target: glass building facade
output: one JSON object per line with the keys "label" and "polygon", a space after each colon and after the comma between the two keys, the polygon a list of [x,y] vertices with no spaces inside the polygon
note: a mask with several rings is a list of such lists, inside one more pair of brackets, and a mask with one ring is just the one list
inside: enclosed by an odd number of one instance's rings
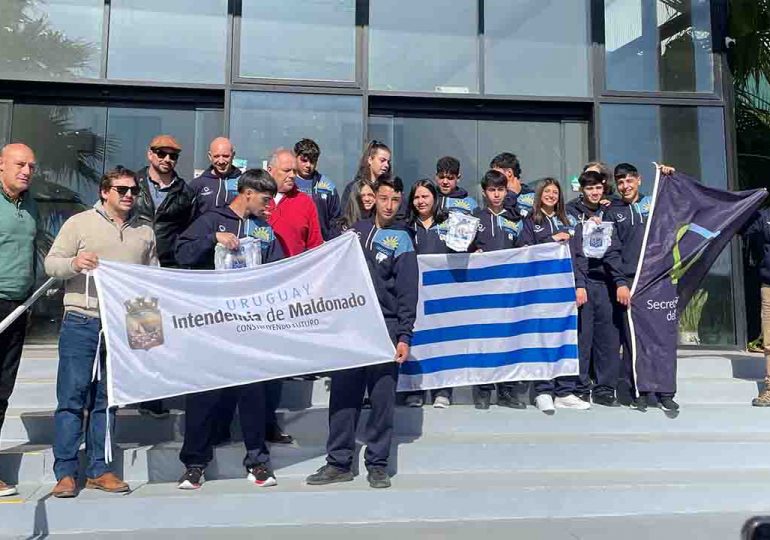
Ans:
{"label": "glass building facade", "polygon": [[[732,107],[725,89],[724,34],[727,0],[211,0],[157,2],[143,0],[0,0],[0,143],[23,140],[36,151],[40,167],[32,189],[42,211],[41,225],[49,242],[66,218],[96,201],[98,177],[115,164],[138,169],[145,165],[147,144],[155,133],[175,134],[184,147],[177,171],[188,180],[205,167],[208,142],[219,134],[229,136],[249,166],[261,166],[274,147],[290,146],[301,137],[315,138],[323,149],[319,167],[341,187],[353,177],[364,141],[373,137],[392,146],[394,170],[408,183],[433,174],[437,157],[453,154],[462,161],[463,183],[473,193],[492,156],[503,151],[515,152],[521,160],[525,182],[556,175],[567,187],[587,160],[637,163],[649,188],[654,177],[653,161],[671,164],[710,185],[725,188],[735,187]],[[710,292],[700,331],[703,344],[732,346],[746,341],[739,251],[734,247],[723,254],[703,286]],[[31,340],[51,341],[59,328],[60,297],[53,295],[36,305]]]}

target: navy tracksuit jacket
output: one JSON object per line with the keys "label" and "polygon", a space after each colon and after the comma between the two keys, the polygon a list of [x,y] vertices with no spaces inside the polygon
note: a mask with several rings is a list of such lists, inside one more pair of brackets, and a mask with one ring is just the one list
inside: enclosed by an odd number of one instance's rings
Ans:
{"label": "navy tracksuit jacket", "polygon": [[578,222],[572,244],[576,269],[576,288],[586,288],[588,300],[579,310],[579,333],[580,377],[575,392],[583,394],[590,392],[592,377],[595,382],[593,390],[594,395],[615,397],[615,390],[621,371],[619,324],[616,318],[619,310],[615,308],[617,287],[629,285],[622,269],[622,259],[621,248],[614,222],[611,244],[602,258],[590,258],[585,255],[583,248],[583,227],[585,222],[595,217],[611,223],[606,217],[611,217],[603,206],[592,208],[580,197],[567,205],[567,212]]}
{"label": "navy tracksuit jacket", "polygon": [[334,237],[333,230],[333,222],[338,219],[341,213],[340,197],[337,189],[334,183],[327,177],[315,170],[312,179],[305,179],[297,175],[295,178],[295,183],[300,191],[310,196],[316,205],[322,237],[326,241]]}
{"label": "navy tracksuit jacket", "polygon": [[[332,375],[329,424],[329,437],[327,443],[327,462],[331,465],[347,470],[351,469],[356,443],[355,434],[365,388],[368,392],[371,404],[366,430],[368,440],[364,457],[367,468],[375,466],[387,467],[392,438],[395,403],[395,391],[398,374],[398,364],[391,360],[381,364],[336,372]],[[378,228],[372,219],[356,222],[351,229],[359,237],[388,331],[394,343],[401,342],[410,344],[416,315],[418,292],[418,272],[416,255],[410,233],[402,228]]]}

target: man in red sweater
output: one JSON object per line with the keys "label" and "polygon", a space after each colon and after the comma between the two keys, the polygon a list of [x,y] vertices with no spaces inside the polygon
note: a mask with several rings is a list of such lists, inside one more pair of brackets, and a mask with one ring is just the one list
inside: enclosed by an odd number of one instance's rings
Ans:
{"label": "man in red sweater", "polygon": [[[268,163],[267,170],[277,184],[277,194],[268,207],[268,221],[280,243],[284,253],[288,258],[318,246],[323,243],[316,206],[311,197],[299,191],[294,180],[296,172],[296,157],[290,149],[280,148],[273,152]],[[266,388],[266,419],[267,441],[274,443],[291,444],[294,438],[283,431],[278,424],[276,412],[281,398],[282,380],[268,381]]]}
{"label": "man in red sweater", "polygon": [[286,256],[293,256],[318,246],[323,242],[316,206],[311,197],[299,191],[294,182],[296,162],[296,158],[292,150],[281,148],[274,151],[268,163],[267,170],[277,183],[278,193],[268,208],[269,216],[269,222],[278,238]]}

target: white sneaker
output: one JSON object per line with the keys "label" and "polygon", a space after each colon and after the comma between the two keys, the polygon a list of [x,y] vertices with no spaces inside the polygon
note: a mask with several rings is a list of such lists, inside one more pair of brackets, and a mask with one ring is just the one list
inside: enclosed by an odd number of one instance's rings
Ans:
{"label": "white sneaker", "polygon": [[555,412],[554,404],[554,400],[550,394],[541,394],[535,397],[535,404],[538,410],[547,414],[551,414]]}
{"label": "white sneaker", "polygon": [[451,403],[448,397],[444,396],[438,396],[434,399],[433,406],[434,408],[443,409],[450,408]]}
{"label": "white sneaker", "polygon": [[570,409],[585,410],[590,409],[591,406],[589,402],[584,401],[577,396],[573,394],[568,395],[563,397],[556,397],[554,403],[556,408]]}

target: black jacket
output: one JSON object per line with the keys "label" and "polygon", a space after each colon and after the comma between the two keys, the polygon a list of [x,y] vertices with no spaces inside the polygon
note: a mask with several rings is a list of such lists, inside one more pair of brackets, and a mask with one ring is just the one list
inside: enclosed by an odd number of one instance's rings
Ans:
{"label": "black jacket", "polygon": [[[574,251],[574,257],[575,263],[589,280],[603,282],[612,281],[618,286],[629,285],[622,267],[622,247],[617,233],[616,224],[611,220],[613,213],[607,211],[608,207],[600,205],[595,209],[586,204],[584,198],[580,197],[569,202],[566,206],[567,213],[577,220],[574,238],[571,247]],[[598,217],[604,222],[611,222],[613,227],[611,244],[601,259],[585,257],[583,247],[583,223],[594,217]]]}
{"label": "black jacket", "polygon": [[770,207],[756,213],[748,226],[745,230],[745,234],[748,238],[752,254],[756,257],[761,282],[766,285],[770,285]]}
{"label": "black jacket", "polygon": [[327,177],[316,171],[311,179],[307,180],[299,176],[295,176],[295,183],[300,191],[310,196],[313,200],[317,208],[321,233],[324,240],[329,240],[334,237],[333,226],[334,221],[338,219],[341,213],[340,196],[334,183]]}
{"label": "black jacket", "polygon": [[231,202],[237,194],[237,188],[238,180],[242,174],[239,168],[233,167],[230,171],[224,178],[217,175],[214,170],[212,165],[199,176],[193,179],[191,183],[189,184],[195,195],[195,207],[196,217],[205,213],[212,209],[225,206]]}
{"label": "black jacket", "polygon": [[214,269],[215,247],[217,243],[216,232],[229,232],[240,238],[250,236],[261,240],[262,258],[263,263],[268,263],[283,259],[284,255],[280,243],[276,239],[273,229],[264,221],[254,218],[241,219],[229,206],[215,208],[198,217],[179,237],[176,247],[176,257],[180,264],[196,269]]}
{"label": "black jacket", "polygon": [[157,251],[159,262],[162,267],[179,267],[174,254],[176,240],[180,233],[186,229],[192,220],[194,211],[194,192],[182,178],[177,176],[171,185],[165,199],[156,210],[150,189],[154,189],[150,184],[147,166],[138,172],[140,190],[140,194],[136,201],[134,208],[140,219],[148,223],[153,227],[156,237]]}
{"label": "black jacket", "polygon": [[630,283],[634,278],[640,256],[647,221],[651,203],[651,197],[641,196],[636,203],[628,204],[620,200],[613,200],[611,205],[604,212],[605,218],[615,223],[616,231],[621,245],[623,264],[623,271]]}
{"label": "black jacket", "polygon": [[496,214],[488,207],[482,210],[478,210],[473,214],[480,219],[478,230],[475,240],[475,246],[485,252],[515,248],[522,226],[522,222],[518,214],[514,214],[508,209],[504,208],[500,214]]}

